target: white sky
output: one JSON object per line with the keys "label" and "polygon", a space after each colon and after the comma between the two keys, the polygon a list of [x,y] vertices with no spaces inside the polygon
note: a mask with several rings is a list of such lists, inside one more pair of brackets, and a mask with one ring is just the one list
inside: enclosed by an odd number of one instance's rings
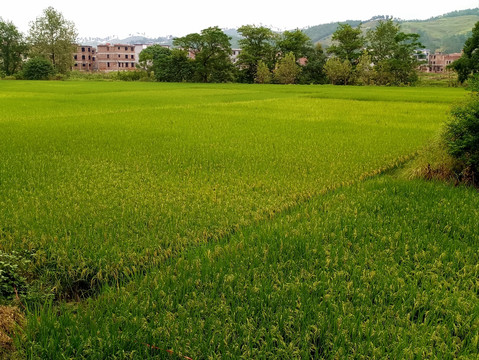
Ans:
{"label": "white sky", "polygon": [[273,0],[190,0],[183,1],[173,0],[132,0],[128,1],[120,0],[91,1],[83,0],[26,0],[9,1],[3,0],[0,9],[0,17],[13,22],[25,34],[29,28],[29,23],[42,14],[43,9],[52,6],[63,14],[66,19],[74,22],[80,37],[102,37],[117,35],[121,38],[126,37],[130,34],[143,33],[147,36],[152,37],[171,35],[180,36],[199,31],[210,26],[218,26],[222,28],[234,28],[248,24],[263,25],[282,30],[307,27],[325,23],[342,21],[350,19],[357,20],[366,20],[376,15],[389,15],[404,19],[424,19],[453,11],[479,7],[479,0],[441,0],[437,1],[403,0],[304,0],[297,1]]}

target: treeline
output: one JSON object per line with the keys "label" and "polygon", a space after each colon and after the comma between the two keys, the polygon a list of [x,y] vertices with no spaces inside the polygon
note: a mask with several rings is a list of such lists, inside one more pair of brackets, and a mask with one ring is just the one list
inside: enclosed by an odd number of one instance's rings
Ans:
{"label": "treeline", "polygon": [[[369,85],[412,85],[417,79],[418,60],[414,55],[416,49],[421,47],[418,34],[405,34],[393,20],[387,18],[380,21],[377,27],[363,35],[360,24],[354,28],[348,24],[339,25],[333,36],[333,45],[324,50],[319,43],[315,45],[307,35],[299,29],[278,33],[264,26],[244,25],[237,30],[240,35],[239,45],[242,50],[232,62],[231,38],[218,27],[212,27],[174,39],[172,50],[156,45],[148,47],[140,55],[138,70],[142,75],[128,75],[128,79],[150,79],[167,82],[222,82],[300,84],[319,84],[328,83],[340,85],[354,84]],[[27,37],[20,33],[13,23],[0,19],[0,75],[29,79],[42,79],[67,76],[72,66],[77,34],[74,23],[64,19],[62,14],[49,7],[32,23]]]}
{"label": "treeline", "polygon": [[77,37],[77,32],[74,23],[65,19],[62,14],[50,7],[43,11],[42,15],[32,22],[27,36],[22,34],[13,23],[0,18],[0,76],[11,76],[16,78],[35,79],[46,79],[58,74],[66,75],[70,71],[73,61],[72,55],[76,48],[75,41]]}
{"label": "treeline", "polygon": [[186,81],[199,82],[240,82],[244,83],[315,84],[330,83],[340,85],[354,84],[369,85],[398,85],[413,84],[417,79],[418,59],[414,56],[417,48],[421,47],[418,34],[406,34],[400,31],[400,26],[390,18],[379,22],[378,26],[363,36],[360,25],[355,28],[347,24],[340,25],[333,36],[333,45],[326,50],[318,44],[314,45],[309,37],[302,30],[285,31],[279,34],[266,27],[249,25],[239,27],[238,32],[241,36],[239,43],[241,50],[234,63],[231,60],[232,51],[229,37],[219,27],[211,27],[174,40],[172,49],[157,45],[149,47],[140,54],[140,67],[153,76],[157,81],[174,82]]}

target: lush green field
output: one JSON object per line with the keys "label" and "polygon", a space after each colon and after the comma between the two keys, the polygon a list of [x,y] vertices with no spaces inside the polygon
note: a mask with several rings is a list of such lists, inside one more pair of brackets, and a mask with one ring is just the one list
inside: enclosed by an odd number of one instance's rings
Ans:
{"label": "lush green field", "polygon": [[0,182],[0,250],[31,249],[39,274],[47,276],[63,292],[76,293],[106,280],[114,280],[156,264],[189,246],[229,233],[238,227],[267,217],[325,190],[358,179],[363,175],[395,164],[399,160],[412,154],[431,137],[445,117],[450,102],[465,94],[460,90],[305,87],[270,87],[227,85],[216,86],[78,82],[58,83],[1,82],[2,109],[0,121]]}
{"label": "lush green field", "polygon": [[32,275],[58,296],[96,295],[79,303],[58,303],[28,312],[28,326],[20,349],[32,358],[87,358],[170,357],[167,351],[150,349],[144,343],[199,358],[290,358],[362,356],[410,357],[467,355],[477,348],[476,318],[477,274],[474,255],[458,261],[462,254],[475,254],[477,239],[474,230],[478,201],[475,191],[401,180],[366,180],[406,161],[438,131],[452,103],[466,95],[462,89],[168,84],[88,82],[2,82],[0,86],[0,251],[27,250],[33,262]]}
{"label": "lush green field", "polygon": [[455,358],[476,359],[479,351],[479,263],[477,223],[479,216],[479,195],[475,189],[453,188],[442,184],[398,180],[383,177],[326,194],[258,226],[251,226],[219,242],[188,251],[123,287],[106,287],[99,297],[78,307],[67,304],[33,313],[28,322],[28,354],[42,358],[56,358],[60,354],[67,358],[171,358],[165,350],[170,349],[195,359],[285,359],[332,358],[451,359]]}

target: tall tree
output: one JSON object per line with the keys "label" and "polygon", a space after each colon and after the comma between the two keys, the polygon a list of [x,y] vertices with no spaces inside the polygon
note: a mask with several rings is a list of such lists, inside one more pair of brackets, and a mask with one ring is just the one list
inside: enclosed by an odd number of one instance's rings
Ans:
{"label": "tall tree", "polygon": [[324,72],[324,66],[326,62],[326,56],[320,43],[317,43],[314,48],[312,52],[308,55],[306,65],[302,69],[300,76],[299,82],[303,84],[321,84],[326,82],[326,76]]}
{"label": "tall tree", "polygon": [[418,62],[414,55],[416,49],[423,47],[419,40],[419,34],[408,34],[401,32],[400,25],[394,23],[391,18],[385,21],[380,21],[378,25],[374,30],[370,30],[367,35],[369,42],[369,49],[373,63],[375,64],[375,77],[376,83],[384,85],[388,84],[395,85],[414,83],[417,79],[417,70]]}
{"label": "tall tree", "polygon": [[353,28],[348,24],[340,24],[337,30],[334,32],[332,37],[333,43],[328,49],[329,53],[333,54],[342,61],[347,60],[354,66],[361,55],[365,40],[362,33],[360,24],[357,28]]}
{"label": "tall tree", "polygon": [[278,48],[282,57],[289,53],[293,53],[296,60],[303,57],[310,57],[314,50],[313,45],[310,38],[305,33],[298,29],[291,31],[284,31],[280,37],[277,43]]}
{"label": "tall tree", "polygon": [[23,36],[12,22],[5,21],[0,18],[0,72],[2,72],[6,75],[12,75],[20,69],[23,57],[26,53],[28,48]]}
{"label": "tall tree", "polygon": [[331,84],[336,85],[347,85],[351,79],[353,73],[353,69],[351,63],[347,60],[342,60],[336,57],[333,57],[328,59],[324,66],[324,70]]}
{"label": "tall tree", "polygon": [[225,82],[233,80],[233,66],[230,59],[232,51],[230,42],[231,38],[227,35],[218,27],[212,27],[202,30],[200,34],[195,33],[189,34],[184,37],[174,39],[174,45],[186,50],[192,51],[194,55],[195,71],[195,76],[197,81],[206,82]]}
{"label": "tall tree", "polygon": [[260,60],[258,63],[257,67],[257,71],[256,75],[255,82],[261,84],[268,84],[270,83],[272,79],[272,75],[270,70],[266,64],[264,64],[264,62]]}
{"label": "tall tree", "polygon": [[469,76],[474,74],[479,73],[479,22],[477,22],[473,28],[471,37],[466,40],[463,50],[463,55],[450,66],[454,70],[458,73],[458,78],[461,83],[467,80]]}
{"label": "tall tree", "polygon": [[43,11],[43,15],[30,24],[29,39],[32,49],[32,55],[46,58],[51,62],[57,72],[61,73],[65,73],[69,71],[73,63],[73,58],[72,54],[75,50],[75,43],[77,36],[76,29],[74,23],[65,19],[62,14],[51,7],[49,7]]}
{"label": "tall tree", "polygon": [[238,31],[242,37],[239,41],[239,44],[242,50],[238,57],[237,65],[239,66],[242,80],[246,82],[253,83],[256,77],[258,62],[262,61],[270,70],[274,67],[277,50],[276,44],[277,36],[271,29],[262,26],[258,27],[251,25],[246,25],[239,28]]}
{"label": "tall tree", "polygon": [[295,56],[292,52],[288,52],[284,57],[279,60],[276,68],[274,72],[274,77],[277,82],[281,84],[293,84],[297,81],[298,77],[301,72],[301,68],[296,62]]}

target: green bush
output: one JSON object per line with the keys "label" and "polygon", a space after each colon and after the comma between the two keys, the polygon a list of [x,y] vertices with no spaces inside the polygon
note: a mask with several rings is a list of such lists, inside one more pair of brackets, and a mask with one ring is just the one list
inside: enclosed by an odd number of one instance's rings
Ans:
{"label": "green bush", "polygon": [[10,299],[15,294],[15,290],[19,293],[24,293],[26,289],[26,279],[22,275],[27,265],[30,261],[14,252],[10,254],[4,252],[0,250],[0,299]]}
{"label": "green bush", "polygon": [[476,185],[479,184],[478,174],[479,166],[479,93],[473,92],[466,102],[453,108],[451,112],[451,121],[447,123],[444,133],[444,138],[447,148],[447,152],[456,160],[455,169],[461,181],[472,183]]}
{"label": "green bush", "polygon": [[43,58],[37,57],[29,60],[24,64],[23,69],[23,77],[28,80],[46,80],[50,78],[54,73],[54,69],[51,63],[47,60]]}

